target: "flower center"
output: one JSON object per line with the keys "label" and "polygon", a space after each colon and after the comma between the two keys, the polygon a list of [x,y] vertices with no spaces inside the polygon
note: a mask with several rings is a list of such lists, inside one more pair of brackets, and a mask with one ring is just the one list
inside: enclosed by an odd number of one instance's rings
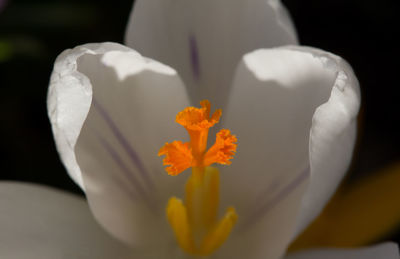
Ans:
{"label": "flower center", "polygon": [[229,207],[222,218],[218,221],[219,195],[219,169],[209,166],[215,163],[224,164],[230,164],[237,147],[237,138],[226,129],[222,129],[217,133],[214,145],[207,150],[207,141],[209,128],[219,122],[222,112],[219,108],[210,118],[210,102],[206,100],[200,102],[201,108],[189,107],[178,113],[175,121],[185,127],[190,136],[190,142],[186,143],[175,141],[166,144],[159,150],[158,156],[165,155],[163,162],[169,175],[177,175],[190,167],[192,168],[192,174],[185,185],[185,202],[175,197],[171,197],[168,202],[166,212],[168,221],[174,232],[177,242],[182,249],[189,254],[205,256],[213,253],[226,241],[237,219],[237,215],[233,207]]}

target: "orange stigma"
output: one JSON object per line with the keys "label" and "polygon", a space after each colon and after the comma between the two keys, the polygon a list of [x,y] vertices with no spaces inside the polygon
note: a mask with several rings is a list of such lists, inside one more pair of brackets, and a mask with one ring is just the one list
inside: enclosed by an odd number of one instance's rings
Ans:
{"label": "orange stigma", "polygon": [[207,152],[207,142],[209,129],[219,122],[222,113],[221,109],[217,109],[210,118],[210,103],[207,99],[200,102],[201,108],[189,107],[178,113],[176,117],[176,122],[184,126],[190,136],[190,143],[183,143],[179,141],[175,141],[171,143],[166,143],[160,150],[158,154],[159,156],[163,155],[167,156],[163,159],[163,164],[169,166],[165,170],[171,175],[177,175],[190,167],[198,167],[202,168],[210,165],[214,163],[225,164],[230,164],[230,160],[236,152],[237,143],[237,138],[231,134],[229,130],[225,129],[220,130],[217,134],[215,143]]}
{"label": "orange stigma", "polygon": [[237,139],[228,129],[221,129],[216,135],[216,142],[207,150],[207,141],[209,129],[219,121],[222,112],[219,108],[210,117],[210,103],[207,99],[200,102],[201,108],[189,107],[178,113],[175,121],[185,127],[190,136],[190,142],[186,143],[175,141],[165,144],[159,151],[158,156],[165,155],[163,162],[169,175],[177,175],[191,167],[192,173],[185,186],[185,197],[184,201],[174,197],[169,198],[166,210],[167,219],[175,235],[178,245],[187,253],[193,255],[207,256],[213,253],[222,246],[229,236],[238,218],[234,207],[228,207],[223,217],[218,220],[219,202],[219,169],[209,166],[215,163],[229,165],[236,151]]}

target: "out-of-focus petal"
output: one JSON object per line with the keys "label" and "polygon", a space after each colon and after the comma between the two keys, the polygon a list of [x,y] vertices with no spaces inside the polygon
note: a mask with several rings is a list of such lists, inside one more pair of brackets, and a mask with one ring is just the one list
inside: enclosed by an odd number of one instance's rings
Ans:
{"label": "out-of-focus petal", "polygon": [[293,254],[288,255],[285,259],[399,259],[400,257],[399,253],[399,249],[397,245],[393,243],[386,243],[364,248],[352,249],[332,249],[316,250],[312,250],[300,252]]}
{"label": "out-of-focus petal", "polygon": [[321,211],[336,189],[344,175],[350,163],[356,138],[356,118],[358,114],[360,103],[360,94],[358,81],[348,63],[339,57],[329,53],[317,49],[304,47],[291,47],[291,50],[299,52],[305,55],[311,55],[322,63],[325,69],[336,75],[333,83],[331,87],[329,99],[324,103],[318,107],[313,115],[309,141],[309,154],[311,173],[310,182],[302,202],[302,207],[298,221],[297,233],[304,229]]}
{"label": "out-of-focus petal", "polygon": [[245,1],[219,0],[179,0],[175,1],[145,0],[138,0],[135,4],[126,33],[126,43],[143,54],[167,64],[176,69],[183,79],[189,90],[189,94],[194,105],[203,99],[208,99],[214,104],[218,103],[219,107],[224,108],[236,65],[244,54],[258,48],[265,48],[297,43],[295,32],[289,16],[284,6],[277,0],[249,0]]}
{"label": "out-of-focus petal", "polygon": [[[77,71],[89,82],[92,93],[92,102],[75,147],[76,157],[82,172],[83,181],[90,206],[97,220],[113,235],[135,247],[156,247],[160,251],[174,243],[173,234],[165,220],[165,207],[170,196],[180,195],[186,176],[171,177],[164,171],[161,158],[157,156],[159,150],[167,140],[188,138],[184,129],[174,121],[176,114],[190,104],[182,82],[173,69],[155,61],[145,58],[134,52],[111,51],[100,55],[83,55],[77,61]],[[72,105],[75,100],[69,100]]]}
{"label": "out-of-focus petal", "polygon": [[247,230],[238,235],[232,235],[231,246],[235,253],[254,258],[278,258],[282,255],[291,239],[296,225],[296,220],[307,181],[309,177],[309,137],[313,114],[316,108],[327,101],[335,81],[336,73],[325,66],[324,62],[310,54],[285,48],[261,49],[245,55],[237,70],[225,115],[222,122],[224,128],[228,128],[238,137],[238,146],[236,156],[231,166],[221,169],[222,202],[236,207],[239,216],[238,229],[247,224]]}
{"label": "out-of-focus petal", "polygon": [[1,182],[0,187],[0,258],[9,259],[62,259],[66,258],[87,259],[132,258],[133,253],[121,243],[114,239],[97,224],[92,216],[85,200],[74,195],[38,185],[9,182]]}
{"label": "out-of-focus petal", "polygon": [[400,219],[400,203],[393,197],[400,197],[400,190],[398,185],[400,181],[400,162],[397,162],[382,170],[382,169],[352,184],[347,184],[339,189],[322,212],[291,245],[290,250],[302,250],[309,249],[313,247],[357,247],[367,245],[385,236],[388,236],[398,226]]}
{"label": "out-of-focus petal", "polygon": [[101,44],[88,44],[64,51],[56,60],[50,82],[47,101],[48,109],[48,113],[51,123],[56,145],[62,161],[73,180],[83,189],[83,183],[80,169],[77,164],[74,152],[75,145],[82,126],[90,107],[91,99],[91,88],[89,80],[86,79],[84,75],[77,71],[77,65],[76,61],[80,56],[88,54],[101,54],[111,50],[127,51],[131,51],[130,49],[118,44],[110,43],[103,43]]}

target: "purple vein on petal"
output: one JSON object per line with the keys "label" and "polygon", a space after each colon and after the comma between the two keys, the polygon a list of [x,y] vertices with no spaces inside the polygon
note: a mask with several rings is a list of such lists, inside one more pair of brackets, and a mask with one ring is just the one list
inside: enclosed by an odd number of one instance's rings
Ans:
{"label": "purple vein on petal", "polygon": [[133,173],[124,162],[122,158],[118,154],[116,150],[104,139],[97,134],[96,134],[101,144],[119,168],[123,174],[125,179],[129,180],[129,182],[133,185],[129,185],[128,182],[123,179],[113,177],[114,180],[118,181],[118,185],[123,187],[133,198],[137,198],[138,194],[142,196],[148,203],[150,208],[152,208],[152,203],[148,195],[145,191],[141,185],[135,178]]}
{"label": "purple vein on petal", "polygon": [[195,78],[195,79],[199,79],[200,75],[200,67],[199,52],[197,42],[194,36],[192,34],[189,38],[190,59],[190,61],[193,74]]}
{"label": "purple vein on petal", "polygon": [[293,191],[305,180],[309,177],[310,170],[309,166],[302,171],[290,182],[279,191],[270,199],[263,205],[253,212],[239,228],[238,231],[243,231],[248,228],[253,224],[257,222],[267,214],[278,204],[283,200]]}
{"label": "purple vein on petal", "polygon": [[137,153],[130,144],[126,138],[125,138],[103,106],[99,103],[93,98],[93,106],[98,112],[105,121],[113,133],[116,138],[123,148],[127,153],[131,160],[138,170],[143,180],[148,187],[146,188],[153,187],[153,183],[149,176],[149,175]]}

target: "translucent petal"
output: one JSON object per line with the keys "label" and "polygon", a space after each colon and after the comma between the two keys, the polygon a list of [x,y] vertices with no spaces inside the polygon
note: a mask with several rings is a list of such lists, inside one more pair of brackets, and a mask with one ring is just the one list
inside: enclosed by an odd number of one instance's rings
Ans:
{"label": "translucent petal", "polygon": [[357,117],[360,105],[360,95],[359,84],[352,69],[346,61],[335,55],[318,49],[301,47],[293,47],[292,50],[298,51],[312,55],[323,63],[325,68],[336,75],[328,100],[317,108],[312,119],[312,126],[310,131],[309,150],[309,155],[311,171],[310,183],[303,199],[301,212],[298,222],[297,233],[306,227],[321,211],[336,189],[347,170],[351,160],[356,137],[356,129]]}
{"label": "translucent petal", "polygon": [[[49,107],[56,139],[61,155],[67,149],[70,160],[63,159],[68,166],[72,160],[73,167],[67,167],[72,175],[80,175],[91,208],[96,218],[111,234],[132,245],[144,246],[162,243],[164,247],[170,247],[173,238],[165,223],[164,211],[169,196],[179,195],[186,177],[170,177],[164,171],[161,158],[157,156],[158,151],[167,140],[182,138],[186,134],[184,129],[174,122],[175,115],[189,104],[183,84],[173,69],[155,61],[146,58],[134,51],[116,44],[111,44],[115,50],[99,52],[88,50],[82,51],[83,47],[78,47],[62,54],[56,64],[49,95]],[[62,138],[65,134],[71,138]],[[63,133],[60,138],[59,130]]]}
{"label": "translucent petal", "polygon": [[[293,235],[304,192],[314,191],[316,187],[311,184],[325,184],[329,190],[334,188],[341,177],[329,179],[336,182],[323,181],[314,170],[315,160],[309,153],[310,131],[313,124],[312,119],[317,108],[327,103],[338,88],[340,66],[328,54],[317,56],[300,47],[285,47],[273,49],[261,49],[245,55],[237,70],[228,105],[223,118],[223,127],[228,128],[238,137],[238,148],[236,156],[230,167],[221,169],[222,201],[236,207],[239,216],[238,225],[250,222],[247,226],[247,232],[239,235],[226,250],[232,250],[228,253],[250,255],[254,258],[277,258],[282,255]],[[350,158],[351,152],[347,157],[335,161],[343,167]],[[322,180],[318,183],[313,182],[306,188],[311,175]],[[351,142],[343,146],[345,152],[352,149],[352,139],[347,139]],[[331,110],[343,111],[343,105],[339,102]],[[326,201],[327,197],[317,197],[326,193],[314,193],[315,199]],[[352,99],[352,105],[358,106],[358,99]],[[332,168],[331,172],[341,174],[343,173]],[[314,203],[318,207],[322,208],[323,203]],[[344,91],[351,91],[352,85]]]}
{"label": "translucent petal", "polygon": [[296,35],[288,14],[279,1],[275,0],[249,0],[245,1],[229,0],[204,0],[200,1],[190,0],[165,1],[155,0],[140,0],[135,2],[126,34],[126,45],[133,47],[145,55],[160,61],[175,68],[181,76],[189,90],[189,94],[194,105],[203,99],[207,99],[221,108],[224,108],[236,65],[244,54],[257,48],[268,47],[297,43]]}
{"label": "translucent petal", "polygon": [[183,84],[173,69],[151,60],[142,57],[136,53],[110,52],[103,55],[88,55],[78,59],[78,71],[86,75],[91,82],[93,93],[93,101],[76,145],[76,157],[82,173],[88,199],[95,216],[106,229],[119,238],[133,245],[140,246],[169,245],[168,241],[172,236],[163,216],[168,198],[181,190],[183,177],[176,178],[167,175],[164,171],[161,158],[157,156],[159,150],[165,142],[171,139],[181,139],[185,134],[184,129],[174,122],[175,114],[189,104]]}
{"label": "translucent petal", "polygon": [[86,77],[77,71],[77,65],[76,61],[80,56],[88,54],[101,54],[112,50],[127,51],[133,51],[121,45],[112,43],[104,43],[100,44],[87,44],[71,49],[66,50],[60,54],[55,62],[50,82],[47,99],[48,113],[51,123],[56,145],[62,161],[73,180],[82,188],[84,188],[80,169],[76,162],[74,148],[82,126],[88,112],[91,101],[91,89],[90,82],[84,78]]}

